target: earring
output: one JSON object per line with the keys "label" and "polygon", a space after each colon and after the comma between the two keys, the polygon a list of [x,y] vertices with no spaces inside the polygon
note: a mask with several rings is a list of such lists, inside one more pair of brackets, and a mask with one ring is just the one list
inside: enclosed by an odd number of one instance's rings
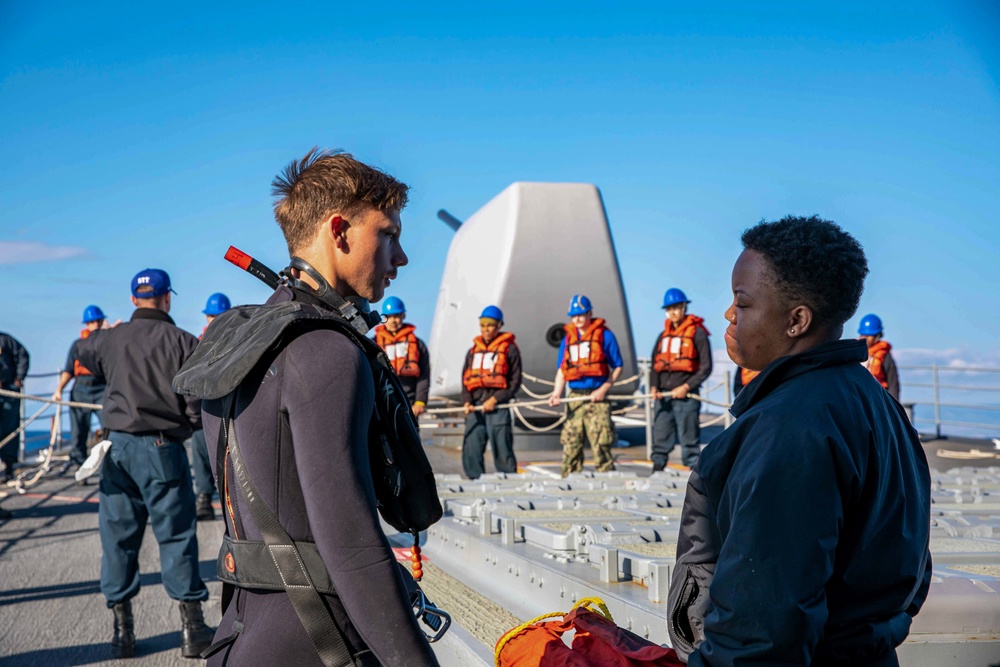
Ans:
{"label": "earring", "polygon": [[789,333],[792,335],[794,335],[796,331],[795,328],[792,328]]}

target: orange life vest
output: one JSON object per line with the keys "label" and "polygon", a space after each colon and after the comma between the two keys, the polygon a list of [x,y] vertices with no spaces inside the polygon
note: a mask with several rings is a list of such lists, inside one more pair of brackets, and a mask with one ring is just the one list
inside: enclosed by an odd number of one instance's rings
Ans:
{"label": "orange life vest", "polygon": [[696,373],[700,367],[699,357],[694,341],[696,332],[699,327],[708,332],[703,325],[703,318],[691,315],[687,315],[683,321],[675,327],[668,318],[665,322],[665,330],[661,333],[657,347],[658,351],[654,357],[654,371],[659,372],[675,372]]}
{"label": "orange life vest", "polygon": [[871,373],[879,382],[884,388],[888,389],[888,383],[886,374],[883,367],[885,359],[891,349],[891,345],[884,340],[880,340],[868,348],[868,359],[865,365]]}
{"label": "orange life vest", "polygon": [[416,326],[405,323],[395,334],[390,333],[384,325],[378,325],[375,329],[375,339],[378,345],[384,350],[396,373],[400,377],[420,377],[419,362],[420,357],[417,338],[414,333]]}
{"label": "orange life vest", "polygon": [[474,340],[474,344],[471,350],[472,356],[472,362],[463,375],[463,384],[469,392],[482,388],[499,389],[506,389],[508,385],[507,375],[509,371],[509,365],[508,361],[509,349],[514,343],[515,337],[512,333],[503,332],[487,345],[482,336],[477,336]]}
{"label": "orange life vest", "polygon": [[760,371],[754,371],[744,368],[740,368],[740,375],[741,385],[744,387],[752,381],[756,376],[760,374]]}
{"label": "orange life vest", "polygon": [[[91,371],[81,364],[78,359],[74,359],[73,366],[73,376],[75,377],[92,375]],[[80,333],[80,339],[86,339],[89,335],[91,333],[89,329],[83,329]]]}
{"label": "orange life vest", "polygon": [[609,368],[603,347],[604,332],[606,328],[604,319],[594,318],[586,330],[581,333],[572,323],[565,325],[566,337],[566,347],[561,366],[564,377],[567,381],[573,381],[588,377],[607,377],[609,373]]}

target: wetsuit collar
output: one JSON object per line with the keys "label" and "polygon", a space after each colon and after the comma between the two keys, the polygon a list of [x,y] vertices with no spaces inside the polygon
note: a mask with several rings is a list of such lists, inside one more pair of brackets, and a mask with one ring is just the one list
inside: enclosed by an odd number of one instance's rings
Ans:
{"label": "wetsuit collar", "polygon": [[135,310],[130,320],[133,321],[140,319],[149,319],[163,321],[167,322],[171,324],[175,324],[173,319],[167,313],[155,308],[140,307]]}

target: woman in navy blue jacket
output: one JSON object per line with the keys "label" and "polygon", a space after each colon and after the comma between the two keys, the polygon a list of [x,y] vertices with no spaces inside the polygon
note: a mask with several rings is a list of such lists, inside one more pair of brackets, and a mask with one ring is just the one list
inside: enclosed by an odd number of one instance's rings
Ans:
{"label": "woman in navy blue jacket", "polygon": [[857,309],[868,267],[861,245],[837,225],[817,218],[790,218],[759,224],[743,233],[743,248],[732,274],[733,303],[727,311],[726,349],[736,365],[763,372],[741,392],[732,409],[737,422],[707,446],[689,480],[670,596],[669,630],[675,647],[690,665],[810,665],[897,666],[896,652],[927,595],[931,572],[929,540],[930,480],[925,454],[903,411],[862,365],[868,355],[863,341],[840,340],[845,323]]}

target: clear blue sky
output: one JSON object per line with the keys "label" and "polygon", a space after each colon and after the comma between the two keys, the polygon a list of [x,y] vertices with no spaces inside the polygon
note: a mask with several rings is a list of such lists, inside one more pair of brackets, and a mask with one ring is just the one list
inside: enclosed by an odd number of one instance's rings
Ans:
{"label": "clear blue sky", "polygon": [[317,3],[305,10],[265,2],[169,4],[4,1],[0,6],[0,328],[17,336],[33,353],[33,372],[55,370],[78,331],[83,306],[96,302],[113,318],[129,317],[128,279],[147,265],[169,270],[178,293],[172,314],[181,326],[199,333],[206,296],[221,290],[238,302],[259,302],[265,288],[221,259],[232,243],[280,269],[287,255],[271,213],[270,180],[286,163],[314,146],[344,148],[412,185],[402,239],[411,259],[394,287],[421,331],[428,332],[451,233],[434,215],[441,206],[464,219],[514,180],[595,182],[603,192],[619,255],[640,353],[645,354],[662,322],[660,299],[667,286],[684,288],[721,349],[730,275],[741,231],[762,218],[814,213],[838,222],[862,240],[872,267],[860,313],[879,312],[905,363],[930,359],[999,363],[1000,207],[1000,10],[994,2],[784,3],[657,2],[610,11],[607,3],[573,3],[539,10],[534,3],[462,3],[429,10],[384,3]]}

